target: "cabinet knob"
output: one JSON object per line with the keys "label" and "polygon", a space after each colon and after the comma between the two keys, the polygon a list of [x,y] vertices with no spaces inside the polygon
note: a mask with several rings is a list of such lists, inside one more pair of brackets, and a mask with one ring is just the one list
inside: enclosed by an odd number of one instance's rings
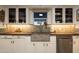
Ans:
{"label": "cabinet knob", "polygon": [[14,41],[11,41],[12,44],[14,44]]}
{"label": "cabinet knob", "polygon": [[75,40],[74,42],[73,40],[73,44],[76,44]]}
{"label": "cabinet knob", "polygon": [[48,43],[44,44],[46,43],[43,43],[43,46],[48,46]]}
{"label": "cabinet knob", "polygon": [[35,43],[33,43],[33,46],[35,46]]}
{"label": "cabinet knob", "polygon": [[48,46],[48,43],[45,45]]}

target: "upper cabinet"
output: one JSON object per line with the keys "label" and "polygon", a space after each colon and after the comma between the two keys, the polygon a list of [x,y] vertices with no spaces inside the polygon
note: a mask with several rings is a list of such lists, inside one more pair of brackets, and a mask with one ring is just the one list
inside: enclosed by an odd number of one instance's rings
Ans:
{"label": "upper cabinet", "polygon": [[14,8],[9,8],[9,23],[16,23],[16,9]]}
{"label": "upper cabinet", "polygon": [[5,12],[2,8],[2,10],[0,10],[0,23],[3,23],[5,20]]}
{"label": "upper cabinet", "polygon": [[[26,23],[26,8],[18,8],[18,11],[16,12],[17,9],[15,8],[9,8],[9,23]],[[18,20],[17,18],[18,16]]]}
{"label": "upper cabinet", "polygon": [[55,22],[58,23],[62,23],[63,22],[62,15],[62,11],[63,13],[62,8],[55,8]]}
{"label": "upper cabinet", "polygon": [[76,20],[79,21],[79,9],[77,9],[76,12]]}
{"label": "upper cabinet", "polygon": [[19,23],[26,23],[26,9],[24,8],[19,8]]}
{"label": "upper cabinet", "polygon": [[73,23],[73,9],[71,8],[65,8],[65,23]]}
{"label": "upper cabinet", "polygon": [[58,23],[73,23],[73,8],[64,8],[66,9],[62,8],[55,8],[55,22]]}
{"label": "upper cabinet", "polygon": [[[22,7],[18,6],[20,7],[15,7],[7,8],[7,10],[5,10],[6,12],[5,14],[4,10],[1,10],[0,13],[0,22],[3,22],[6,17],[7,19],[5,20],[9,21],[6,23],[14,23],[18,24],[16,23],[23,24],[27,24],[25,23],[29,24],[38,25],[43,25],[46,21],[48,25],[49,24],[56,24],[54,23],[58,24],[61,23],[59,24],[73,23],[74,23],[73,18],[75,18],[75,16],[77,16],[77,21],[79,21],[79,8],[76,12],[76,14],[74,17],[73,14],[73,10],[75,10],[71,7],[66,8],[68,7],[64,8],[66,7],[58,7],[54,8],[56,7],[45,8],[47,7],[43,8],[32,8],[34,7],[30,8],[32,7],[25,8],[27,7],[24,7],[20,6]],[[7,11],[8,9],[8,13]]]}

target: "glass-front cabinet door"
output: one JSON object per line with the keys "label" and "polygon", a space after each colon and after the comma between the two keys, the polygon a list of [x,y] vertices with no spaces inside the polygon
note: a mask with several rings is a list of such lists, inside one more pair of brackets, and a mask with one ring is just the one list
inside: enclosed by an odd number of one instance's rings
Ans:
{"label": "glass-front cabinet door", "polygon": [[73,9],[71,8],[65,8],[65,23],[72,23],[73,21]]}
{"label": "glass-front cabinet door", "polygon": [[78,21],[79,23],[79,9],[77,9],[76,12],[76,21]]}
{"label": "glass-front cabinet door", "polygon": [[[26,8],[9,8],[9,23],[26,23]],[[18,16],[18,20],[17,18]],[[16,11],[17,10],[19,11]]]}
{"label": "glass-front cabinet door", "polygon": [[5,21],[5,12],[2,8],[0,11],[0,23],[4,23]]}
{"label": "glass-front cabinet door", "polygon": [[26,9],[24,8],[19,8],[19,23],[26,23]]}
{"label": "glass-front cabinet door", "polygon": [[[64,8],[66,9],[62,8],[55,8],[55,23],[73,23],[73,8]],[[65,20],[65,21],[64,22],[64,20]]]}
{"label": "glass-front cabinet door", "polygon": [[62,23],[63,22],[62,15],[63,17],[62,11],[63,13],[62,9],[63,10],[62,8],[55,8],[55,22],[58,23]]}
{"label": "glass-front cabinet door", "polygon": [[9,8],[9,23],[16,23],[16,8]]}
{"label": "glass-front cabinet door", "polygon": [[34,23],[34,25],[43,25],[45,21],[46,23],[47,19],[47,12],[35,12],[33,13],[34,17],[33,15]]}

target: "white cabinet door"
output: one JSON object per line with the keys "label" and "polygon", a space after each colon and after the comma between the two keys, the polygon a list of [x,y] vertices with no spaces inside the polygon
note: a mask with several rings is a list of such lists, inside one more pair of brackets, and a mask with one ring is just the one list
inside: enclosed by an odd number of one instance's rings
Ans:
{"label": "white cabinet door", "polygon": [[0,39],[0,52],[4,53],[2,52],[8,52],[12,51],[11,47],[10,43],[11,45],[10,40],[6,39]]}
{"label": "white cabinet door", "polygon": [[34,52],[35,49],[34,48],[35,44],[31,42],[31,36],[26,36],[25,41],[24,39],[25,46],[25,50],[24,48],[25,52],[29,53],[30,51],[30,53]]}
{"label": "white cabinet door", "polygon": [[75,53],[79,53],[79,36],[74,36],[73,39],[73,52]]}
{"label": "white cabinet door", "polygon": [[35,44],[34,48],[35,50],[33,51],[39,53],[44,52],[44,49],[43,42],[32,42]]}
{"label": "white cabinet door", "polygon": [[18,53],[22,53],[25,52],[25,44],[26,36],[14,36],[12,40],[11,41],[11,45],[10,43],[11,48],[13,48],[12,52]]}
{"label": "white cabinet door", "polygon": [[56,52],[56,36],[50,36],[50,42],[47,43],[47,52],[57,53]]}
{"label": "white cabinet door", "polygon": [[52,53],[56,53],[56,43],[54,42],[47,42],[46,44],[45,42],[44,51],[45,52]]}
{"label": "white cabinet door", "polygon": [[14,39],[14,41],[13,39],[14,43],[10,45],[13,46],[14,50],[13,51],[17,53],[22,52],[23,54],[24,50],[25,46],[24,48],[25,44],[24,46],[24,39]]}
{"label": "white cabinet door", "polygon": [[15,39],[13,39],[13,44],[10,44],[13,46],[14,50],[13,51],[17,53],[18,51],[18,53],[21,52],[19,53],[23,52],[21,53],[25,52],[24,48],[25,50],[25,42],[26,36],[14,36]]}
{"label": "white cabinet door", "polygon": [[25,45],[25,52],[30,53],[37,51],[35,49],[35,44],[31,42],[26,42]]}

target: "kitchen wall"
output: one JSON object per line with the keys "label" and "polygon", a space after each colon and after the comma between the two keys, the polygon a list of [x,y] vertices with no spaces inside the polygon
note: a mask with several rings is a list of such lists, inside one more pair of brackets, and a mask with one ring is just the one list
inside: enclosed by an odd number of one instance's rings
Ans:
{"label": "kitchen wall", "polygon": [[[6,38],[5,40],[6,36],[3,37],[5,37],[3,40],[1,37],[0,40],[0,52],[54,52],[55,54],[56,50],[56,36],[50,36],[50,42],[33,42],[29,41],[31,40],[31,36],[29,36],[30,38],[29,38],[26,36],[25,35],[26,39],[20,38],[22,39],[13,39],[13,40],[10,38],[9,37],[6,41]],[[6,5],[3,6],[0,6],[0,11],[1,9],[5,10],[5,24],[7,24],[12,25],[8,23],[8,8],[16,8],[17,10],[16,9],[18,15],[18,8],[26,8],[26,23],[24,24],[33,24],[33,17],[32,19],[33,15],[33,11],[29,9],[32,8],[49,8],[50,10],[48,12],[48,22],[46,23],[50,24],[54,25],[52,24],[56,25],[55,20],[55,8],[63,8],[63,20],[64,22],[60,25],[67,24],[66,22],[65,24],[65,8],[73,8],[73,21],[75,22],[70,24],[72,25],[73,24],[78,25],[79,23],[77,20],[76,22],[76,10],[79,9],[79,8],[78,4],[77,6],[69,5],[71,6],[67,5],[68,6],[63,5],[57,6],[59,5],[44,6],[40,5],[36,6],[27,5],[29,6],[23,5],[24,6],[20,5],[14,5],[16,6],[8,5],[10,6]],[[79,37],[79,36],[73,36],[73,52],[79,52],[78,44],[79,46],[78,42],[79,43],[78,41]],[[14,28],[10,29],[12,28],[8,28],[8,31],[10,31]],[[16,20],[18,20],[18,16],[17,14]],[[20,25],[18,23],[14,23],[15,26],[15,24]],[[2,25],[1,22],[0,25]],[[8,27],[10,27],[9,25]],[[29,31],[29,28],[28,29]],[[18,41],[19,40],[21,41]],[[13,43],[14,42],[16,43]],[[48,45],[50,46],[47,46]]]}

